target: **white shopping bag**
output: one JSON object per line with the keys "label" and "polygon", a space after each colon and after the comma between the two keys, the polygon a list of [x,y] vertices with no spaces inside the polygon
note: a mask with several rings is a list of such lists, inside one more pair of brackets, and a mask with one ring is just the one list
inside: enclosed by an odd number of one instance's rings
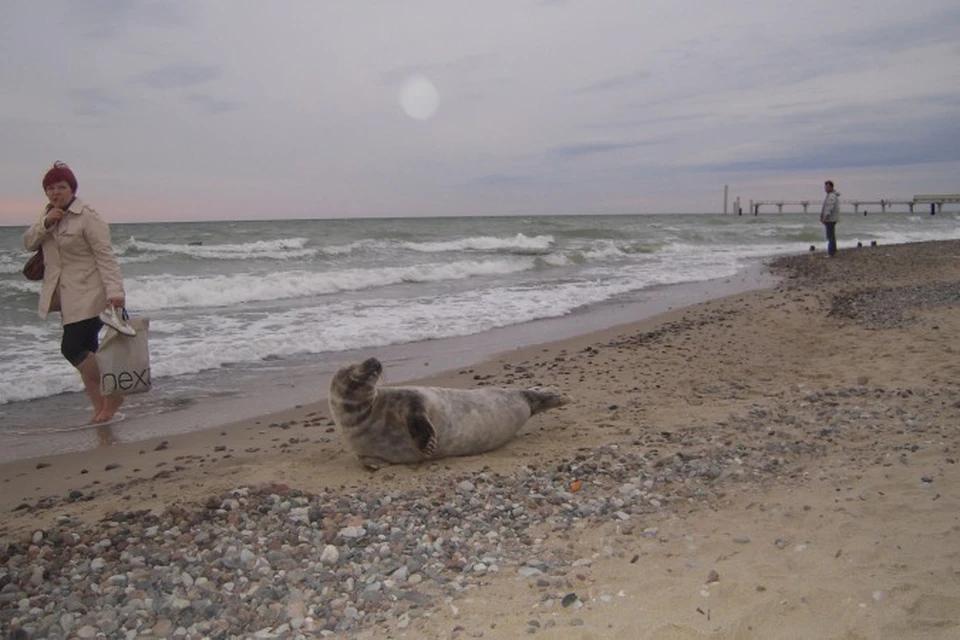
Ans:
{"label": "white shopping bag", "polygon": [[106,396],[124,396],[147,392],[152,388],[148,341],[149,317],[133,317],[128,322],[136,331],[136,336],[126,336],[107,326],[106,334],[96,355],[99,364],[101,380],[101,395]]}

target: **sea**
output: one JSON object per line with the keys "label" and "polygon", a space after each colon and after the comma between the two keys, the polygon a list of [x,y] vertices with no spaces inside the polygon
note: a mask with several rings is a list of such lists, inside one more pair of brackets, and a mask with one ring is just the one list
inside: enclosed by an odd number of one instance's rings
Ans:
{"label": "sea", "polygon": [[[760,215],[682,214],[272,220],[111,224],[112,241],[124,276],[129,314],[148,317],[153,391],[129,399],[114,430],[121,441],[211,427],[323,398],[331,371],[355,358],[381,356],[393,381],[470,365],[499,351],[575,335],[626,322],[675,306],[762,284],[759,264],[771,256],[825,249],[817,213],[764,213]],[[22,227],[0,227],[0,462],[97,446],[97,438],[85,424],[90,415],[79,377],[59,354],[59,314],[37,318],[38,283],[26,281],[19,271],[29,255],[21,245]],[[960,213],[937,214],[873,213],[843,216],[838,231],[840,247],[960,238]]]}

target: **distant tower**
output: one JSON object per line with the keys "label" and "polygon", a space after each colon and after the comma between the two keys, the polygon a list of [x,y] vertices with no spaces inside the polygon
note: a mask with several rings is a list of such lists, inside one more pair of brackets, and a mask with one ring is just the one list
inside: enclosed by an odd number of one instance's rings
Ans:
{"label": "distant tower", "polygon": [[728,213],[728,185],[725,185],[724,188],[723,205],[724,203],[723,209],[723,213],[726,214]]}

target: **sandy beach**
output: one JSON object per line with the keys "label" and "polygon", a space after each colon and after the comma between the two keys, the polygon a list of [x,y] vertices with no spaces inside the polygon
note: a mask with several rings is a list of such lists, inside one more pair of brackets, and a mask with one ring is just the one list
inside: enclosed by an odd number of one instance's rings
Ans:
{"label": "sandy beach", "polygon": [[14,637],[203,638],[434,638],[841,639],[960,638],[960,433],[960,241],[844,250],[831,260],[820,252],[775,260],[771,269],[782,279],[773,287],[713,300],[600,332],[511,350],[481,364],[443,372],[417,383],[458,387],[550,385],[571,395],[573,403],[533,418],[518,439],[490,454],[366,472],[342,445],[324,400],[201,432],[114,444],[107,428],[97,449],[0,465],[0,632]]}

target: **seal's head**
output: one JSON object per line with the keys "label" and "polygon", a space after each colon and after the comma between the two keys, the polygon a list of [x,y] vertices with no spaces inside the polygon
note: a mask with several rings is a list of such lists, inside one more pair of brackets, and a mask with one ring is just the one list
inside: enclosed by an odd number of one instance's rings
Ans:
{"label": "seal's head", "polygon": [[376,398],[376,386],[383,372],[382,364],[375,358],[370,358],[362,362],[342,367],[333,377],[330,384],[330,407],[346,421],[347,416],[363,417],[357,412],[365,407],[368,411]]}

